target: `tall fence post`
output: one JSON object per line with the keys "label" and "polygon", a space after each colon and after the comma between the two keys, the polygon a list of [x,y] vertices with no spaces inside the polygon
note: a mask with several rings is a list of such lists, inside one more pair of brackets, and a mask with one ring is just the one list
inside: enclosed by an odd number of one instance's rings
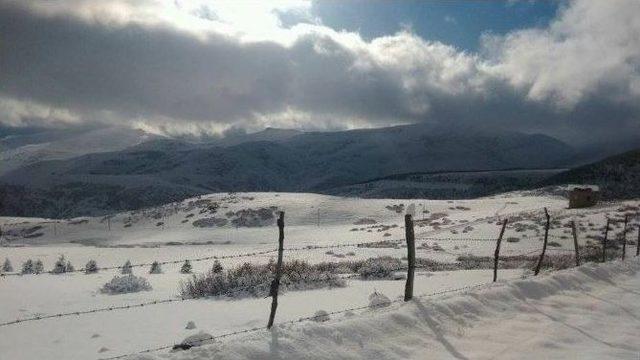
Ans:
{"label": "tall fence post", "polygon": [[638,234],[636,244],[636,257],[640,255],[640,222],[638,225]]}
{"label": "tall fence post", "polygon": [[494,254],[494,263],[493,278],[493,282],[497,282],[497,275],[499,258],[500,248],[501,243],[506,227],[508,220],[509,219],[505,218],[502,224],[501,230],[499,236],[497,240],[496,247]]}
{"label": "tall fence post", "polygon": [[550,214],[549,216],[546,206],[544,209],[546,219],[544,241],[542,251],[538,260],[538,262],[535,269],[534,275],[538,276],[544,258],[547,246],[548,240],[548,234],[550,226]]}
{"label": "tall fence post", "polygon": [[602,249],[602,262],[604,263],[606,260],[606,250],[608,234],[609,229],[610,225],[610,220],[611,219],[607,218],[604,235]]}
{"label": "tall fence post", "polygon": [[580,260],[578,243],[576,225],[575,226],[575,221],[571,221],[571,225],[573,238],[574,244],[575,256],[576,266],[580,266]]}
{"label": "tall fence post", "polygon": [[279,229],[278,250],[278,260],[276,266],[276,272],[275,277],[271,284],[270,291],[270,296],[272,296],[272,301],[270,314],[268,323],[267,328],[270,329],[273,325],[278,304],[278,294],[281,276],[282,274],[283,253],[284,249],[284,212],[281,212],[277,221],[277,225]]}
{"label": "tall fence post", "polygon": [[626,239],[628,220],[628,215],[625,215],[624,221],[623,234],[622,233],[623,239],[622,258],[622,260],[625,260],[626,254]]}
{"label": "tall fence post", "polygon": [[407,277],[406,281],[405,290],[404,301],[408,301],[412,299],[413,295],[413,290],[415,267],[415,247],[414,226],[411,214],[405,214],[405,231],[407,247],[408,255],[408,264]]}

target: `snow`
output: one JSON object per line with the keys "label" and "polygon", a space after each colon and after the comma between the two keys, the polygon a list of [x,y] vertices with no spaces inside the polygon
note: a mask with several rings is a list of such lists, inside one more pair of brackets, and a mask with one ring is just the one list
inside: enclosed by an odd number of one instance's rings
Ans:
{"label": "snow", "polygon": [[[501,254],[506,255],[541,250],[542,207],[548,207],[554,221],[550,234],[561,247],[548,247],[548,253],[573,250],[573,241],[565,225],[571,220],[578,222],[580,245],[595,242],[602,232],[606,216],[616,219],[637,210],[638,201],[603,204],[591,209],[566,209],[567,199],[548,196],[532,196],[516,193],[474,200],[428,200],[360,199],[296,193],[225,193],[204,196],[149,209],[115,214],[110,216],[69,219],[0,218],[3,233],[0,261],[9,258],[16,270],[28,259],[43,260],[45,270],[50,270],[61,254],[79,270],[93,258],[99,267],[121,266],[129,259],[133,264],[181,260],[177,263],[162,265],[163,274],[149,274],[149,267],[133,267],[133,274],[147,278],[153,290],[119,295],[102,294],[99,289],[121,272],[117,268],[92,274],[76,273],[0,277],[0,322],[51,314],[139,304],[164,299],[177,299],[179,283],[192,275],[179,273],[184,260],[212,256],[225,256],[276,249],[277,239],[275,220],[235,222],[262,226],[233,226],[236,214],[250,214],[259,209],[285,210],[285,248],[391,241],[391,247],[350,247],[285,252],[285,260],[299,259],[311,262],[361,260],[379,256],[406,257],[404,245],[404,212],[414,204],[416,225],[416,257],[454,263],[460,254],[492,256],[501,218],[512,219],[504,238],[517,237],[517,242],[503,241]],[[270,346],[272,334],[261,331],[241,338],[232,338],[170,356],[188,359],[212,358],[213,353],[224,358],[268,358],[270,349],[278,350],[281,358],[384,358],[419,357],[419,350],[436,348],[444,336],[450,344],[433,353],[445,358],[453,356],[445,350],[451,345],[468,358],[506,357],[498,350],[524,341],[515,339],[518,325],[533,334],[541,329],[525,328],[533,318],[547,321],[546,331],[552,331],[550,320],[526,307],[531,303],[552,316],[559,316],[545,301],[563,293],[550,288],[565,281],[575,293],[575,280],[561,280],[573,276],[585,281],[581,290],[597,289],[602,271],[615,282],[637,272],[633,264],[604,266],[604,270],[587,264],[583,269],[550,275],[539,281],[521,280],[526,269],[500,270],[499,280],[506,283],[466,295],[456,310],[440,303],[422,301],[398,307],[404,291],[404,281],[347,279],[347,287],[286,292],[280,296],[276,324],[309,317],[321,310],[327,311],[331,320],[317,324],[307,320],[295,325],[276,325],[275,335],[281,346]],[[69,359],[93,359],[121,355],[174,344],[201,331],[215,335],[267,325],[270,298],[188,300],[124,310],[42,320],[0,327],[1,358],[33,360],[50,358]],[[414,288],[417,295],[489,283],[493,273],[489,270],[426,272],[418,268]],[[489,339],[474,321],[500,328],[496,319],[519,319],[511,329],[502,329],[492,351],[481,348]],[[353,312],[352,317],[330,313],[352,307],[367,308],[371,293],[384,293],[393,303],[389,308]],[[243,262],[266,263],[275,253],[220,260],[225,269]],[[204,228],[193,226],[193,221],[213,217],[229,219],[224,225]],[[213,265],[211,261],[190,261],[195,274],[207,271]],[[415,324],[417,333],[405,339],[392,331],[405,331]],[[615,222],[609,239],[619,236],[622,226]],[[184,328],[191,320],[197,324],[197,330]],[[475,335],[473,339],[455,335],[459,332]],[[435,317],[427,321],[421,313],[426,311]],[[146,356],[164,358],[166,351]],[[429,332],[435,323],[442,333]],[[577,314],[570,324],[581,324]],[[631,313],[637,308],[624,305]],[[614,294],[625,299],[630,295]]]}
{"label": "snow", "polygon": [[600,265],[592,264],[539,277],[496,284],[460,294],[434,298],[419,298],[405,304],[395,304],[388,308],[362,312],[357,316],[333,318],[321,323],[307,322],[276,327],[273,331],[264,330],[216,344],[178,353],[135,356],[131,359],[161,359],[184,360],[226,359],[422,359],[426,357],[436,359],[635,359],[640,351],[640,343],[636,340],[640,329],[640,304],[637,300],[640,283],[640,263],[635,260],[625,263],[617,262]]}

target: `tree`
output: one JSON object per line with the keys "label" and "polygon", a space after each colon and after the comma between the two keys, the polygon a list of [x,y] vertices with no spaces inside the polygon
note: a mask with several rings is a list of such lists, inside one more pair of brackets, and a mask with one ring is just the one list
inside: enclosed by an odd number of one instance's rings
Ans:
{"label": "tree", "polygon": [[220,262],[216,259],[214,262],[212,269],[213,272],[216,273],[221,273],[223,270],[223,268]]}
{"label": "tree", "polygon": [[154,261],[151,266],[149,273],[152,274],[161,274],[162,272],[162,270],[160,264],[156,261]]}
{"label": "tree", "polygon": [[34,266],[34,272],[35,274],[39,274],[44,272],[44,266],[42,260],[39,259],[35,261]]}
{"label": "tree", "polygon": [[124,274],[132,274],[132,266],[130,260],[127,260],[123,266],[122,267],[121,273]]}
{"label": "tree", "polygon": [[74,266],[69,262],[71,261],[67,261],[65,268],[65,272],[74,272],[75,270]]}
{"label": "tree", "polygon": [[55,274],[59,274],[67,272],[66,267],[66,260],[64,256],[65,255],[60,255],[60,256],[57,261],[56,261],[52,270],[51,273]]}
{"label": "tree", "polygon": [[180,272],[184,274],[188,274],[192,272],[192,266],[189,261],[190,260],[185,260],[185,261],[181,268]]}
{"label": "tree", "polygon": [[9,259],[7,257],[5,260],[2,268],[2,272],[13,272],[14,270],[12,265]]}
{"label": "tree", "polygon": [[24,274],[33,274],[34,272],[34,264],[32,260],[30,259],[29,259],[23,263],[21,273]]}
{"label": "tree", "polygon": [[85,266],[85,274],[89,274],[96,273],[98,272],[98,268],[97,263],[95,260],[89,260]]}

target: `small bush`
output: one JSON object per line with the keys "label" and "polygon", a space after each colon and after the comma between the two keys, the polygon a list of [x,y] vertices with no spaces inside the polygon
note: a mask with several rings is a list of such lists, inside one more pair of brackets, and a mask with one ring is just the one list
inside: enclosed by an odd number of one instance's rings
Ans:
{"label": "small bush", "polygon": [[24,274],[33,274],[34,272],[34,264],[33,260],[29,259],[23,263],[21,273]]}
{"label": "small bush", "polygon": [[185,261],[181,268],[180,272],[184,274],[188,274],[192,272],[192,267],[189,261],[190,260],[185,260]]}
{"label": "small bush", "polygon": [[401,268],[401,262],[398,258],[386,257],[380,257],[376,258],[371,258],[366,260],[357,272],[363,278],[368,279],[372,278],[377,279],[392,278],[393,273]]}
{"label": "small bush", "polygon": [[65,259],[64,255],[61,255],[54,265],[54,267],[51,272],[53,274],[59,274],[76,271],[75,270],[75,269],[71,263]]}
{"label": "small bush", "polygon": [[39,259],[34,262],[34,266],[33,269],[35,274],[39,274],[44,272],[44,266],[42,260]]}
{"label": "small bush", "polygon": [[127,260],[124,265],[123,265],[121,269],[121,273],[125,275],[130,274],[132,274],[132,266],[130,260]]}
{"label": "small bush", "polygon": [[2,268],[2,272],[13,272],[14,270],[12,264],[8,258],[6,258],[3,264]]}
{"label": "small bush", "polygon": [[217,260],[215,260],[213,265],[212,270],[215,273],[221,273],[223,271],[223,267],[219,261]]}
{"label": "small bush", "polygon": [[318,311],[317,310],[312,318],[313,321],[320,322],[325,322],[330,320],[330,317],[326,310],[319,310]]}
{"label": "small bush", "polygon": [[506,241],[510,243],[516,243],[520,241],[520,239],[516,237],[510,237],[506,238]]}
{"label": "small bush", "polygon": [[98,268],[97,263],[95,260],[89,260],[85,266],[85,274],[91,274],[96,273],[98,272]]}
{"label": "small bush", "polygon": [[65,268],[66,273],[67,272],[71,272],[75,271],[75,270],[74,266],[69,262],[71,261],[67,261]]}
{"label": "small bush", "polygon": [[151,265],[149,273],[152,274],[159,274],[163,273],[163,272],[160,265],[157,261],[154,261]]}
{"label": "small bush", "polygon": [[370,295],[369,298],[369,308],[374,309],[376,308],[387,307],[391,305],[391,302],[389,298],[383,294],[376,291]]}
{"label": "small bush", "polygon": [[129,293],[133,293],[143,291],[148,291],[152,289],[151,285],[148,282],[145,278],[135,276],[130,274],[123,276],[116,276],[110,281],[103,286],[100,290],[103,294],[104,293],[112,295]]}

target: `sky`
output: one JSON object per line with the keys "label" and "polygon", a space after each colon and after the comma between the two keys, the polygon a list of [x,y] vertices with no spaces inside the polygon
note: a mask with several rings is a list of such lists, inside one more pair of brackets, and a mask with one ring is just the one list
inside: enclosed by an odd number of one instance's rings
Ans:
{"label": "sky", "polygon": [[572,143],[609,142],[640,135],[640,0],[460,1],[309,1],[99,0],[0,0],[0,127],[28,127],[127,126],[170,135],[222,134],[233,131],[257,131],[269,127],[321,130],[365,128],[417,123],[502,129],[551,135]]}

